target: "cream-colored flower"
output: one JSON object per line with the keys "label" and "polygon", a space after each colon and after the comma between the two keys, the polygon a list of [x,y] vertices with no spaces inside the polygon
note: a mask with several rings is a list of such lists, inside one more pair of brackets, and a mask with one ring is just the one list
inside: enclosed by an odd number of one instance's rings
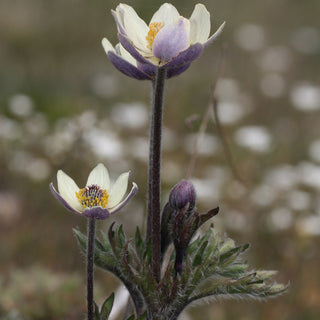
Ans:
{"label": "cream-colored flower", "polygon": [[129,172],[121,174],[111,188],[108,170],[106,168],[103,164],[98,164],[90,173],[85,187],[81,189],[78,187],[74,180],[61,170],[57,172],[58,193],[51,182],[50,189],[57,200],[69,210],[76,213],[81,214],[87,217],[98,219],[105,219],[122,208],[137,191],[137,186],[134,182],[130,193],[125,197],[128,185]]}
{"label": "cream-colored flower", "polygon": [[153,16],[148,26],[140,17],[131,6],[124,4],[120,4],[112,13],[117,24],[118,32],[118,37],[120,42],[114,49],[110,42],[105,38],[102,41],[103,46],[111,62],[122,72],[134,78],[141,79],[151,79],[155,76],[156,68],[161,67],[167,68],[168,77],[174,76],[179,74],[187,69],[193,60],[199,57],[205,47],[213,41],[222,31],[224,23],[219,27],[219,29],[209,38],[211,28],[210,15],[204,5],[200,4],[196,5],[192,14],[189,19],[180,16],[176,8],[171,4],[165,2]]}

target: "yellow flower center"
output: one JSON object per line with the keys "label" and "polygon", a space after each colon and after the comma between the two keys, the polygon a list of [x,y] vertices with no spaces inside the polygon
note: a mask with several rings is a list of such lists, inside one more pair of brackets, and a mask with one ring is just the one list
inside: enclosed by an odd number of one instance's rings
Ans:
{"label": "yellow flower center", "polygon": [[95,185],[91,185],[79,190],[80,191],[76,192],[76,196],[81,205],[84,209],[99,206],[105,209],[108,203],[109,195],[105,189],[101,189],[99,186]]}
{"label": "yellow flower center", "polygon": [[149,31],[146,37],[146,39],[148,42],[147,48],[151,49],[155,38],[157,34],[163,26],[164,25],[160,22],[151,22],[149,26]]}

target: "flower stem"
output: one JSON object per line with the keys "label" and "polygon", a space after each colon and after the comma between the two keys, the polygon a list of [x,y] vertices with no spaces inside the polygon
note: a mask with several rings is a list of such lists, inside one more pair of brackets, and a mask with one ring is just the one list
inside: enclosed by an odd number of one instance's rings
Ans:
{"label": "flower stem", "polygon": [[152,268],[154,276],[158,281],[160,278],[160,266],[161,262],[160,253],[160,203],[161,181],[161,145],[162,127],[163,109],[164,87],[166,76],[166,68],[158,68],[156,77],[153,83],[152,110],[150,125],[150,139],[149,154],[148,201],[147,233],[146,238],[147,241],[151,240],[152,244]]}
{"label": "flower stem", "polygon": [[94,320],[94,306],[93,291],[94,283],[93,285],[94,279],[94,248],[95,248],[94,244],[95,234],[96,221],[93,217],[88,219],[87,230],[87,320]]}

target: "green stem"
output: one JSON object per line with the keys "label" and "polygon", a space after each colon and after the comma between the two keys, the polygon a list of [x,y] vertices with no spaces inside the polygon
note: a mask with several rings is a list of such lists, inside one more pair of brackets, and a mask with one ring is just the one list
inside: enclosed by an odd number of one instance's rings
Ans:
{"label": "green stem", "polygon": [[94,246],[96,222],[94,218],[90,218],[88,219],[87,230],[87,319],[90,320],[94,320],[94,301],[93,297],[94,279],[94,252],[95,246]]}
{"label": "green stem", "polygon": [[154,79],[153,88],[152,111],[150,126],[150,145],[149,154],[148,201],[147,233],[147,241],[151,240],[152,244],[152,269],[155,278],[159,281],[160,277],[160,267],[161,263],[160,252],[160,205],[161,183],[161,147],[162,127],[163,109],[164,87],[166,76],[166,68],[158,68],[155,80]]}

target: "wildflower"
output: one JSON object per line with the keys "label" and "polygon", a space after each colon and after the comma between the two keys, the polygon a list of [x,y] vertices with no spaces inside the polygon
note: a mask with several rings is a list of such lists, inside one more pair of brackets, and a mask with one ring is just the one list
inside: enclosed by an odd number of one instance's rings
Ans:
{"label": "wildflower", "polygon": [[163,67],[167,69],[167,78],[176,76],[183,72],[190,66],[191,62],[198,58],[206,46],[210,44],[223,31],[224,22],[219,28],[211,37],[209,37],[211,25],[210,24],[210,14],[203,4],[196,5],[190,19],[186,19],[180,15],[175,7],[171,4],[165,3],[154,14],[148,26],[137,14],[133,8],[125,4],[119,4],[115,11],[111,10],[117,25],[119,42],[114,48],[110,42],[105,38],[101,41],[109,60],[120,71],[130,77],[142,80],[154,78],[158,67]]}
{"label": "wildflower", "polygon": [[131,197],[135,195],[138,189],[136,184],[134,182],[131,190],[128,195],[124,198],[128,186],[129,172],[121,174],[111,188],[108,170],[106,168],[103,164],[98,164],[90,173],[85,187],[81,189],[78,187],[74,180],[61,170],[58,171],[57,176],[58,189],[59,193],[54,188],[53,183],[50,184],[51,191],[57,200],[69,210],[75,213],[81,214],[89,218],[93,218],[102,220],[107,218],[112,214],[118,211],[127,204]]}

